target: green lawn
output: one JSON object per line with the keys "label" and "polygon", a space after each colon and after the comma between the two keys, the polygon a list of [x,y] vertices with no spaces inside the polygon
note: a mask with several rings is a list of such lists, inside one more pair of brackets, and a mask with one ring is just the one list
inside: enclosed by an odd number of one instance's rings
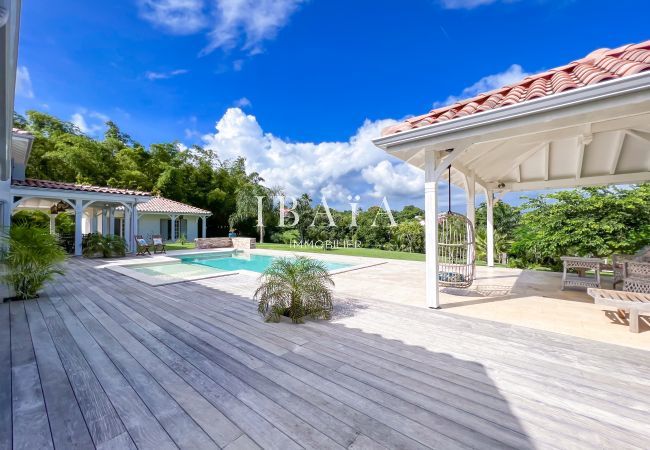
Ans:
{"label": "green lawn", "polygon": [[189,242],[184,244],[178,243],[171,243],[171,242],[165,244],[166,248],[166,250],[182,250],[193,249],[196,247],[195,246],[194,242]]}
{"label": "green lawn", "polygon": [[321,248],[302,248],[296,247],[286,244],[272,244],[266,243],[264,244],[257,244],[257,248],[262,249],[280,250],[295,252],[323,253],[337,255],[383,258],[401,260],[425,261],[425,254],[395,251],[391,251],[369,248],[354,248],[325,250]]}
{"label": "green lawn", "polygon": [[[354,248],[325,250],[322,248],[305,248],[293,247],[287,244],[279,244],[269,243],[259,244],[255,246],[260,249],[265,249],[296,252],[323,253],[337,255],[391,259],[399,260],[420,261],[425,261],[425,255],[420,253],[415,253],[396,251],[390,251],[372,248]],[[181,244],[179,243],[168,243],[166,246],[167,250],[181,250],[194,249],[196,244],[192,243]],[[476,261],[477,266],[486,265],[485,261]],[[506,267],[502,265],[494,264],[498,267]]]}

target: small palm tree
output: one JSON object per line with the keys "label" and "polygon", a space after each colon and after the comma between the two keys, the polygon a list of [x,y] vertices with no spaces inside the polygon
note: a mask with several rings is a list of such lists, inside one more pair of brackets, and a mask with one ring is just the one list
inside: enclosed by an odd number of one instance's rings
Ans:
{"label": "small palm tree", "polygon": [[332,289],[334,283],[324,263],[302,256],[294,258],[278,258],[265,270],[262,276],[262,283],[255,293],[255,298],[258,302],[258,312],[264,317],[267,322],[278,322],[281,316],[287,316],[295,323],[302,323],[304,317],[329,319],[333,308],[332,299]]}
{"label": "small palm tree", "polygon": [[16,298],[23,299],[35,298],[45,282],[50,280],[57,274],[63,274],[61,264],[66,258],[66,253],[59,244],[55,236],[51,235],[47,229],[23,224],[14,224],[9,231],[2,236],[2,240],[7,249],[3,255],[3,262],[5,266],[6,273],[2,275],[2,281],[13,288]]}

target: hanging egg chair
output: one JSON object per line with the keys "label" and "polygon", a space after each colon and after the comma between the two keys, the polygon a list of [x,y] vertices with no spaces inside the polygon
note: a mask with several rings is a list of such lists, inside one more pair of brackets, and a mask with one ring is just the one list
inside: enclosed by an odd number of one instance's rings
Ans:
{"label": "hanging egg chair", "polygon": [[475,261],[476,257],[474,228],[472,222],[465,216],[451,211],[451,165],[448,169],[449,186],[448,211],[437,216],[438,244],[438,278],[440,286],[459,288],[468,288],[473,284],[475,269]]}

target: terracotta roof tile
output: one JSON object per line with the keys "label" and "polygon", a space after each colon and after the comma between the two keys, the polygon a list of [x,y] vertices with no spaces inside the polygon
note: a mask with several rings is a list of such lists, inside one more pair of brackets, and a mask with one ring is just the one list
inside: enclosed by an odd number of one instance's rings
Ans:
{"label": "terracotta roof tile", "polygon": [[136,209],[140,212],[157,213],[170,213],[189,214],[212,215],[210,211],[202,209],[176,201],[161,197],[154,197],[147,202],[138,204]]}
{"label": "terracotta roof tile", "polygon": [[385,128],[382,132],[383,136],[394,134],[433,124],[451,120],[494,109],[556,94],[573,89],[577,89],[609,80],[630,76],[650,70],[650,40],[641,43],[622,46],[615,49],[598,49],[581,59],[566,65],[524,78],[519,82],[449,105],[435,109],[426,114],[410,118],[401,123]]}
{"label": "terracotta roof tile", "polygon": [[140,191],[89,185],[45,180],[31,179],[27,179],[23,180],[12,180],[12,185],[15,186],[37,188],[66,190],[112,194],[143,196],[149,196],[151,193]]}

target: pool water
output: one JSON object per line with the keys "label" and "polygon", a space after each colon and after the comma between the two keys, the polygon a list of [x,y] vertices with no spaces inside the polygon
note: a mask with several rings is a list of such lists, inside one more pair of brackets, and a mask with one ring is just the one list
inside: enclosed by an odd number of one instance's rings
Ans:
{"label": "pool water", "polygon": [[[221,271],[230,271],[247,270],[260,273],[270,266],[277,257],[272,256],[233,252],[224,255],[206,254],[201,254],[178,256],[182,263],[207,267]],[[350,264],[340,263],[320,260],[329,271],[350,267]]]}

